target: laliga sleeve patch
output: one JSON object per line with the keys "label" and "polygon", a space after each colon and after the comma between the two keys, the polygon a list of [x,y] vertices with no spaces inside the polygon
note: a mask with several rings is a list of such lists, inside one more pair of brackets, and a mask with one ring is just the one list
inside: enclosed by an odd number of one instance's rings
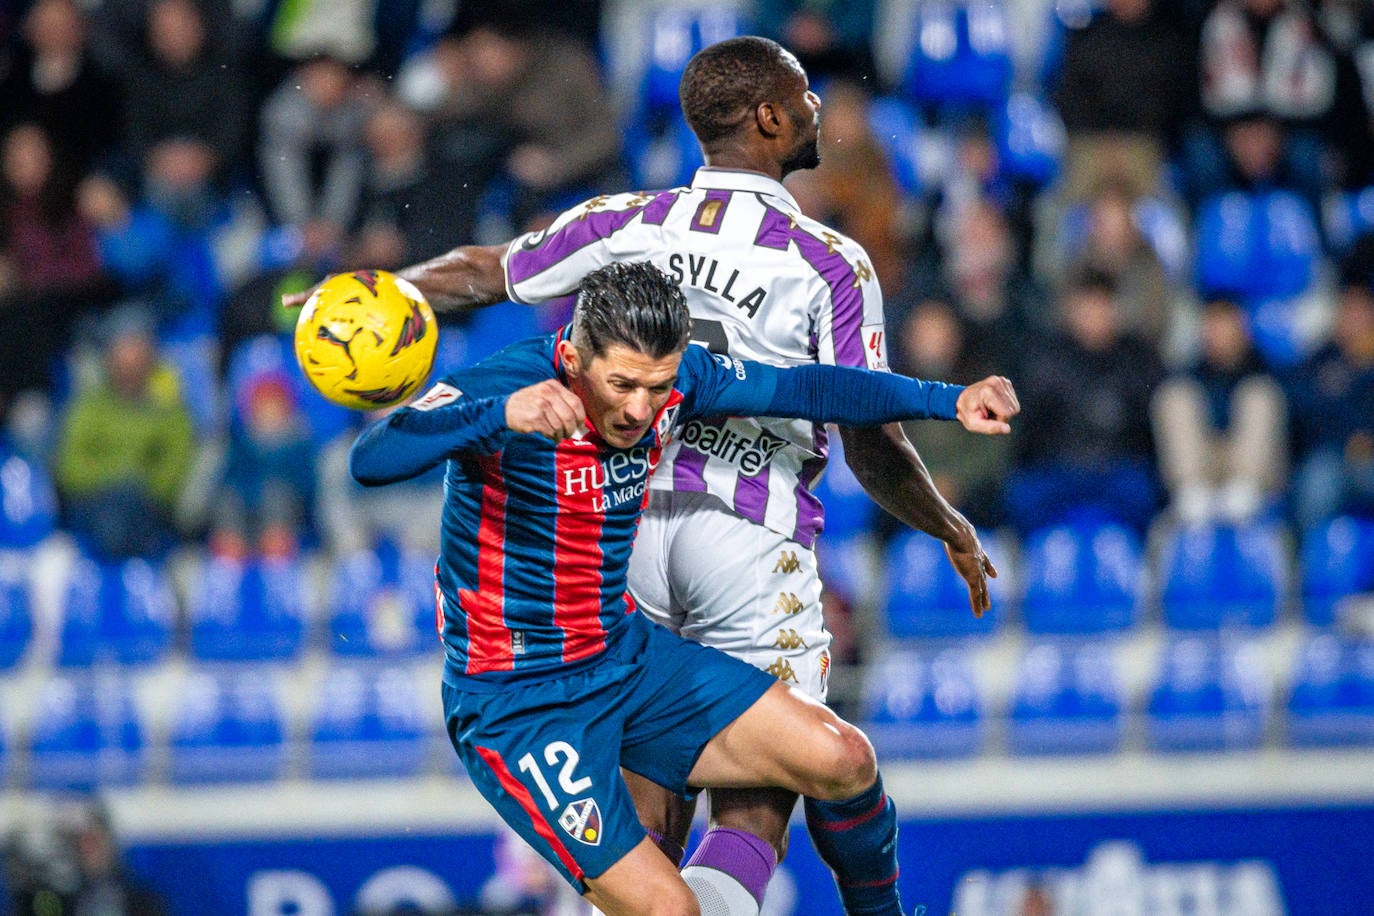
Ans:
{"label": "laliga sleeve patch", "polygon": [[863,341],[866,365],[868,369],[876,371],[888,371],[889,367],[886,346],[885,325],[880,323],[861,326],[861,337]]}
{"label": "laliga sleeve patch", "polygon": [[451,385],[439,381],[420,398],[410,406],[414,409],[424,411],[432,410],[452,403],[462,396],[462,391]]}

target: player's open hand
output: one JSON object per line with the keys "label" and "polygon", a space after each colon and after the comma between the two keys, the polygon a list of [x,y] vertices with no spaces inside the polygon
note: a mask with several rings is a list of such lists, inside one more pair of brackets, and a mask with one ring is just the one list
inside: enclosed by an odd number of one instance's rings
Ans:
{"label": "player's open hand", "polygon": [[956,416],[960,423],[971,432],[986,434],[1006,434],[1011,432],[1010,419],[1020,412],[1019,401],[1011,381],[1003,376],[991,376],[966,387],[956,402]]}
{"label": "player's open hand", "polygon": [[585,409],[580,399],[570,390],[557,380],[549,379],[510,394],[506,404],[506,424],[511,430],[521,433],[538,433],[556,442],[569,437],[585,427]]}
{"label": "player's open hand", "polygon": [[951,563],[968,586],[971,608],[975,617],[980,618],[991,606],[988,579],[997,577],[997,570],[975,535],[968,546],[956,546],[947,541],[943,543]]}

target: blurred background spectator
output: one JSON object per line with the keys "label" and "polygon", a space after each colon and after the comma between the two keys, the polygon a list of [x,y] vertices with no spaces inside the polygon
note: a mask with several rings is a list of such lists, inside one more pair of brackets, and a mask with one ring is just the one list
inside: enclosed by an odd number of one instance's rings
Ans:
{"label": "blurred background spectator", "polygon": [[1284,397],[1276,379],[1266,370],[1250,338],[1244,310],[1230,299],[1216,298],[1205,305],[1201,321],[1201,355],[1188,369],[1165,380],[1152,396],[1151,415],[1160,468],[1175,514],[1187,522],[1201,522],[1222,518],[1243,523],[1274,504],[1286,475],[1286,413]]}
{"label": "blurred background spectator", "polygon": [[1067,130],[1063,192],[1069,202],[1081,202],[1105,182],[1119,187],[1131,198],[1159,193],[1168,151],[1190,103],[1190,60],[1184,40],[1169,21],[1155,13],[1156,0],[1106,0],[1083,27],[1071,30],[1065,42],[1062,67],[1054,98]]}
{"label": "blurred background spectator", "polygon": [[[16,40],[4,49],[0,73],[0,97],[6,101],[0,108],[0,131],[22,122],[39,124],[54,141],[61,157],[69,159],[77,170],[88,168],[113,151],[120,124],[120,99],[117,81],[96,63],[88,47],[88,23],[83,9],[71,0],[38,0],[27,10]],[[16,4],[10,8],[19,11],[24,5]]]}
{"label": "blurred background spectator", "polygon": [[108,814],[97,799],[65,799],[55,804],[5,838],[3,875],[10,899],[8,912],[19,914],[67,913],[106,916],[161,916],[168,911],[164,900],[127,869]]}
{"label": "blurred background spectator", "polygon": [[76,393],[64,412],[55,456],[56,478],[67,525],[88,548],[104,559],[163,555],[175,545],[174,507],[191,465],[194,447],[191,416],[181,398],[174,373],[159,361],[151,318],[141,306],[127,305],[115,309],[101,322],[101,378]]}
{"label": "blurred background spectator", "polygon": [[1313,355],[1291,378],[1289,393],[1294,424],[1296,468],[1294,491],[1296,519],[1305,530],[1342,513],[1374,514],[1374,237],[1364,237],[1347,262],[1330,341]]}
{"label": "blurred background spectator", "polygon": [[1013,432],[1016,443],[1015,468],[1006,483],[1006,505],[1009,523],[1025,533],[1081,516],[1109,518],[1143,532],[1150,525],[1157,501],[1151,429],[1140,419],[1147,416],[1150,395],[1163,374],[1155,352],[1126,329],[1116,286],[1112,278],[1095,271],[1085,271],[1070,280],[1060,302],[1061,330],[1030,341],[1018,379],[1023,412]]}

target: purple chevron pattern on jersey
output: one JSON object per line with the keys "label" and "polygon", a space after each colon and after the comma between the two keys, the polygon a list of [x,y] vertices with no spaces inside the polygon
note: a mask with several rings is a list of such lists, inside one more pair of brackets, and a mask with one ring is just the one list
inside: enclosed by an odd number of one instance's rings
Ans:
{"label": "purple chevron pattern on jersey", "polygon": [[[562,213],[547,230],[512,241],[505,258],[508,294],[518,302],[538,302],[568,295],[587,273],[613,261],[649,260],[675,278],[681,287],[696,324],[696,340],[716,352],[781,366],[821,363],[885,370],[882,297],[867,256],[861,246],[802,214],[796,202],[781,184],[759,173],[702,168],[690,186],[657,193],[603,195]],[[810,547],[823,527],[823,510],[810,489],[825,467],[825,433],[808,422],[770,418],[728,418],[693,423],[663,454],[664,469],[652,481],[653,488],[711,493],[742,516]]]}

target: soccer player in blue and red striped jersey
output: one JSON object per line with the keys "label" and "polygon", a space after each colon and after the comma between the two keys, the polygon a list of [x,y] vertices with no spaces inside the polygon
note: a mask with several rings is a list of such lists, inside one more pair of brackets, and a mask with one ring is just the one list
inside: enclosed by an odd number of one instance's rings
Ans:
{"label": "soccer player in blue and red striped jersey", "polygon": [[627,590],[627,568],[651,473],[670,439],[695,417],[747,415],[788,416],[857,425],[921,418],[953,419],[981,396],[971,389],[852,368],[817,365],[783,369],[688,347],[692,323],[679,286],[653,265],[641,262],[603,266],[584,280],[571,324],[555,334],[512,345],[472,367],[446,376],[419,400],[364,430],[351,450],[351,472],[363,484],[378,485],[408,478],[448,462],[438,582],[440,624],[446,655],[443,693],[449,734],[474,783],[508,823],[604,913],[699,913],[695,896],[641,826],[620,767],[685,797],[704,786],[777,786],[819,799],[842,800],[864,794],[878,779],[872,748],[860,731],[796,688],[715,649],[685,640],[637,613]]}

